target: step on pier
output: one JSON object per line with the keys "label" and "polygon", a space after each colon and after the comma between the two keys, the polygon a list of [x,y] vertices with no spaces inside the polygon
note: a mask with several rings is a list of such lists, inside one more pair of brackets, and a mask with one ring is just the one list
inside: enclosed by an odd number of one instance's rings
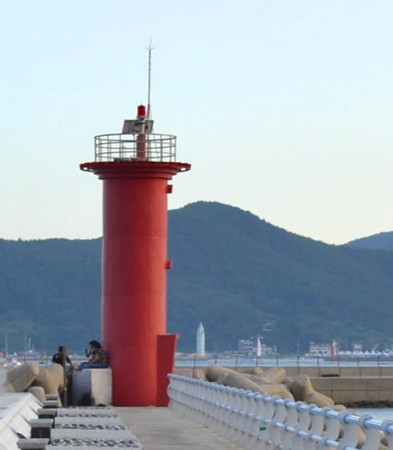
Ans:
{"label": "step on pier", "polygon": [[31,419],[29,423],[31,431],[31,438],[20,439],[17,443],[19,449],[50,450],[68,450],[79,447],[92,449],[111,448],[115,450],[124,448],[143,449],[139,441],[123,422],[113,407],[72,407],[52,409],[48,417],[42,418],[46,414],[47,408],[39,408],[39,418]]}

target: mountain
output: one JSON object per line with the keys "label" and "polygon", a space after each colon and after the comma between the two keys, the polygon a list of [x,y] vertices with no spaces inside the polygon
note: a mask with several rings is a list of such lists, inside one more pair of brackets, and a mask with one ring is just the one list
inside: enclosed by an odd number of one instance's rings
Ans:
{"label": "mountain", "polygon": [[359,248],[372,249],[389,250],[393,250],[393,232],[382,232],[377,234],[370,236],[354,240],[347,243],[346,245],[353,247]]}
{"label": "mountain", "polygon": [[[198,202],[172,212],[170,216],[170,255],[175,264],[169,275],[169,324],[171,329],[179,331],[186,346],[192,345],[196,327],[200,320],[204,324],[208,346],[213,350],[236,348],[237,339],[263,335],[267,343],[277,343],[280,352],[294,352],[297,347],[307,351],[309,341],[324,342],[339,340],[342,347],[349,346],[355,341],[390,343],[391,328],[388,320],[393,302],[393,253],[371,250],[362,250],[345,246],[333,246],[295,235],[261,220],[251,213],[217,203]],[[270,333],[263,332],[263,328],[270,328]]]}
{"label": "mountain", "polygon": [[[393,252],[330,245],[293,234],[267,223],[249,212],[215,202],[197,202],[169,213],[169,257],[175,263],[168,273],[168,331],[180,333],[179,351],[195,351],[196,328],[201,320],[205,328],[207,351],[220,351],[237,348],[237,340],[261,335],[267,344],[276,344],[281,354],[307,350],[309,341],[328,342],[336,338],[344,349],[359,341],[372,345],[392,346],[390,319],[393,302]],[[27,338],[31,338],[37,348],[55,352],[57,345],[66,344],[72,350],[81,351],[92,338],[99,338],[100,310],[100,276],[101,240],[79,240],[52,239],[40,241],[0,241],[0,327],[8,336],[9,347],[21,349]]]}
{"label": "mountain", "polygon": [[54,353],[58,346],[64,344],[73,349],[83,349],[91,339],[99,334],[100,310],[101,239],[84,240],[48,239],[49,240],[15,241],[0,240],[0,330],[0,348],[3,348],[6,334],[10,351],[25,350],[29,337],[38,349],[44,349]]}

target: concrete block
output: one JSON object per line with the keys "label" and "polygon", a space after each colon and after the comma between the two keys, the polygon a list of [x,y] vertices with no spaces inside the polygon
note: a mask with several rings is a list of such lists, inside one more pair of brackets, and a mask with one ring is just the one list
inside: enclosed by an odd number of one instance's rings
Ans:
{"label": "concrete block", "polygon": [[64,383],[64,374],[63,367],[58,364],[53,364],[45,368],[43,367],[39,367],[39,371],[32,385],[44,387],[43,388],[46,394],[50,394],[55,395],[59,393],[63,387]]}
{"label": "concrete block", "polygon": [[0,395],[0,449],[13,450],[17,450],[18,448],[17,443],[21,436],[25,437],[27,440],[30,436],[30,428],[29,421],[37,417],[36,412],[41,405],[34,396],[28,393],[4,393]]}
{"label": "concrete block", "polygon": [[243,389],[247,389],[255,392],[259,392],[263,394],[267,394],[267,392],[259,385],[255,383],[249,379],[244,375],[236,372],[229,371],[225,373],[217,379],[217,383],[227,386]]}
{"label": "concrete block", "polygon": [[315,391],[310,379],[307,375],[301,374],[294,377],[292,381],[291,388],[291,392],[293,396],[296,401],[304,401],[305,397]]}
{"label": "concrete block", "polygon": [[[55,418],[55,427],[65,424],[98,425],[102,424],[102,417],[83,417],[77,416],[67,417],[61,416]],[[105,417],[105,425],[117,425],[122,423],[119,417]]]}
{"label": "concrete block", "polygon": [[102,440],[131,440],[134,436],[127,430],[121,430],[117,431],[107,430],[100,430],[98,429],[92,430],[70,429],[54,428],[51,434],[51,440],[70,439],[95,440],[93,439]]}
{"label": "concrete block", "polygon": [[[69,450],[73,448],[75,448],[69,445],[59,445],[55,444],[57,445],[48,445],[45,450]],[[85,447],[89,450],[102,450],[103,446],[99,446],[90,445],[87,447]],[[120,446],[111,446],[111,450],[124,450],[124,446],[118,447]],[[132,447],[135,448],[142,449],[142,447]]]}
{"label": "concrete block", "polygon": [[22,450],[28,449],[41,450],[46,450],[47,447],[46,447],[49,442],[49,439],[45,439],[44,438],[40,439],[27,439],[19,440],[17,443],[18,448]]}
{"label": "concrete block", "polygon": [[101,369],[84,369],[80,371],[74,371],[72,378],[72,387],[71,404],[74,405],[94,406],[99,405],[112,405],[112,370],[109,368],[103,368]]}
{"label": "concrete block", "polygon": [[57,408],[59,405],[59,401],[57,400],[45,400],[45,402],[43,402],[43,408],[51,408],[49,409]]}
{"label": "concrete block", "polygon": [[329,397],[319,392],[313,392],[306,395],[304,401],[309,404],[314,404],[321,408],[326,407],[333,407],[334,405],[334,401]]}
{"label": "concrete block", "polygon": [[90,417],[94,416],[101,417],[118,417],[116,410],[112,407],[73,407],[69,408],[59,408],[57,416],[61,417],[64,416],[68,417],[75,416],[79,416],[84,417],[82,416]]}
{"label": "concrete block", "polygon": [[31,428],[31,438],[48,438],[48,440],[51,436],[51,430],[55,421],[52,419],[33,419],[29,421],[29,424]]}
{"label": "concrete block", "polygon": [[213,382],[217,382],[218,378],[222,377],[228,373],[233,372],[232,370],[216,365],[210,365],[206,368],[205,373],[205,375],[207,380]]}
{"label": "concrete block", "polygon": [[57,408],[39,408],[37,411],[38,418],[52,418],[56,417],[57,413]]}
{"label": "concrete block", "polygon": [[285,380],[286,376],[286,374],[285,370],[281,367],[274,367],[267,369],[263,372],[263,376],[268,382],[275,383],[281,383]]}
{"label": "concrete block", "polygon": [[201,380],[205,381],[206,379],[205,369],[202,367],[196,367],[193,369],[192,378]]}
{"label": "concrete block", "polygon": [[[45,450],[69,450],[73,448],[81,448],[79,447],[73,447],[69,445],[59,445],[55,444],[57,445],[48,445]],[[144,448],[141,444],[135,441],[133,441],[133,443],[132,447],[128,447],[128,448],[139,449],[143,450]],[[84,448],[90,450],[102,450],[103,448],[102,446],[89,445],[89,446]],[[119,446],[115,445],[110,445],[111,450],[124,450],[124,445]]]}
{"label": "concrete block", "polygon": [[27,392],[31,393],[34,397],[35,397],[42,403],[46,401],[46,398],[44,389],[40,386],[32,386],[28,388]]}
{"label": "concrete block", "polygon": [[238,372],[247,374],[256,375],[261,375],[264,373],[264,369],[260,367],[254,366],[252,367],[238,367],[237,370]]}
{"label": "concrete block", "polygon": [[13,388],[17,392],[23,392],[29,387],[39,374],[39,368],[36,363],[30,361],[29,363],[19,366],[7,372],[7,381]]}

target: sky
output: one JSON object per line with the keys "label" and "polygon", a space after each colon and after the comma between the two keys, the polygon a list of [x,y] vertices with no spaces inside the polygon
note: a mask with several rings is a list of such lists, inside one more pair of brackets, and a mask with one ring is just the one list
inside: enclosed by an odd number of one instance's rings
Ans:
{"label": "sky", "polygon": [[354,239],[393,229],[392,195],[393,137],[392,115],[393,109],[392,2],[388,0],[268,0],[147,0],[143,2],[128,0],[34,0],[19,0],[2,4],[0,95],[1,168],[0,187],[2,202],[0,238],[24,240],[54,238],[84,239],[100,237],[102,233],[102,183],[95,175],[79,171],[79,163],[94,161],[94,135],[120,132],[124,119],[134,119],[137,104],[146,103],[148,46],[152,41],[152,81],[151,100],[156,132],[177,135],[177,161],[192,163],[192,171],[175,176],[173,193],[169,197],[169,208],[176,209],[198,200],[217,201],[244,209],[275,225],[297,234],[331,244],[342,244]]}

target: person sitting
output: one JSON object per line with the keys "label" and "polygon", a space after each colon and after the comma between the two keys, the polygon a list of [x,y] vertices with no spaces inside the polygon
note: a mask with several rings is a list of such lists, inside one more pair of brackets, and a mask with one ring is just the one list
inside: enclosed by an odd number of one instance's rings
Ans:
{"label": "person sitting", "polygon": [[89,360],[80,364],[79,369],[96,368],[108,368],[108,359],[107,352],[104,350],[99,342],[95,340],[89,342],[91,349]]}
{"label": "person sitting", "polygon": [[53,355],[52,358],[52,363],[56,363],[62,366],[68,368],[67,364],[72,370],[73,368],[74,370],[75,366],[70,359],[67,354],[65,346],[59,346],[58,348],[58,352]]}

